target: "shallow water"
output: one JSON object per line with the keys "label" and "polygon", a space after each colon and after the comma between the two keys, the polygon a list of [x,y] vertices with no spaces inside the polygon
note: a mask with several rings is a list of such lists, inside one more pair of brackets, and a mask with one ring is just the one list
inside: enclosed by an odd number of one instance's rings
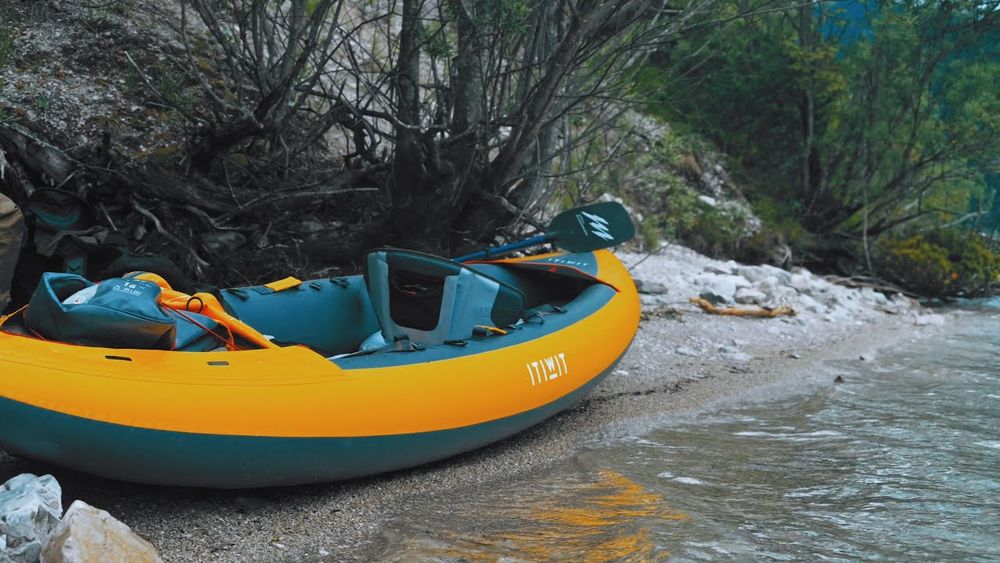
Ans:
{"label": "shallow water", "polygon": [[427,512],[396,515],[389,529],[381,558],[455,560],[652,560],[785,559],[1000,560],[1000,362],[1000,301],[961,314],[945,337],[906,345],[873,361],[841,363],[828,367],[846,381],[808,395],[731,408],[680,423],[665,420],[659,429],[593,447],[558,467],[491,490],[427,498]]}

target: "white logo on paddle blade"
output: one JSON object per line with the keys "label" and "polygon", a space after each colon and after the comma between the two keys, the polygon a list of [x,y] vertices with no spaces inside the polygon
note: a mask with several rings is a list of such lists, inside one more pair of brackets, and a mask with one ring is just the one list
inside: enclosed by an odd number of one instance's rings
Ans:
{"label": "white logo on paddle blade", "polygon": [[589,224],[594,235],[607,241],[614,240],[608,229],[608,222],[602,217],[583,211],[580,213],[592,221]]}

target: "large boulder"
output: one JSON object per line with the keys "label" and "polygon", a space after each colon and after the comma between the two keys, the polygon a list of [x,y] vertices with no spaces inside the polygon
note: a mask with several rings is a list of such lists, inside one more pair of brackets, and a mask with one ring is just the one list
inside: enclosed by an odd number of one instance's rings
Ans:
{"label": "large boulder", "polygon": [[702,274],[696,278],[695,283],[701,290],[699,296],[715,304],[731,304],[735,302],[735,293],[739,288],[748,287],[751,285],[744,277],[736,275],[714,274]]}
{"label": "large boulder", "polygon": [[57,525],[62,514],[61,487],[54,477],[47,475],[39,477],[31,474],[20,474],[0,486],[0,563],[33,563],[38,560],[41,551],[53,530]]}
{"label": "large boulder", "polygon": [[56,528],[41,554],[41,563],[84,563],[96,561],[111,563],[162,563],[162,559],[151,544],[137,535],[126,525],[116,519],[107,512],[93,507],[82,501],[77,500],[69,507],[63,519]]}
{"label": "large boulder", "polygon": [[736,273],[742,276],[752,283],[754,284],[758,284],[767,279],[774,277],[772,273],[766,269],[760,266],[747,265],[743,265],[736,268]]}
{"label": "large boulder", "polygon": [[668,289],[666,285],[660,281],[649,279],[637,278],[634,280],[638,292],[642,294],[653,295],[660,295],[668,293]]}
{"label": "large boulder", "polygon": [[750,287],[742,287],[737,289],[734,295],[735,301],[740,304],[749,304],[758,305],[764,303],[768,297],[766,293]]}
{"label": "large boulder", "polygon": [[802,310],[819,315],[826,314],[828,311],[827,307],[820,303],[805,293],[797,297],[798,305]]}

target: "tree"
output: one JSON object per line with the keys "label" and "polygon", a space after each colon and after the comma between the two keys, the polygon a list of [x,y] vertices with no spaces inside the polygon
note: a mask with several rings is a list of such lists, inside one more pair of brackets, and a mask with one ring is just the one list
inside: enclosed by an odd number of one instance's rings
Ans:
{"label": "tree", "polygon": [[[914,221],[948,222],[961,213],[971,191],[981,192],[988,167],[978,163],[993,163],[1000,144],[1000,66],[997,45],[1000,3],[971,0],[959,2],[882,1],[874,2],[847,1],[810,4],[795,3],[759,17],[737,19],[723,27],[705,25],[686,37],[674,54],[677,65],[660,67],[681,86],[677,97],[661,107],[666,115],[705,133],[740,160],[744,181],[752,186],[755,198],[771,200],[815,235],[812,247],[803,249],[821,259],[856,253],[855,244]],[[731,15],[765,7],[735,0],[724,5],[722,11]]]}
{"label": "tree", "polygon": [[[177,30],[185,47],[181,67],[204,101],[192,107],[160,93],[161,97],[185,116],[193,132],[186,154],[193,171],[213,184],[222,184],[228,158],[238,152],[250,173],[240,176],[246,188],[259,192],[278,177],[296,177],[298,183],[328,185],[331,191],[371,185],[389,196],[390,214],[376,229],[402,239],[450,247],[491,240],[496,230],[539,203],[552,163],[611,123],[628,96],[629,73],[691,18],[710,7],[712,0],[700,0],[680,10],[656,0],[560,0],[552,3],[521,0],[396,0],[364,7],[341,0],[294,0],[278,3],[262,0],[185,1]],[[189,8],[208,31],[207,39],[191,32]],[[206,60],[205,51],[220,53],[218,62]],[[342,152],[332,159],[328,148]]]}

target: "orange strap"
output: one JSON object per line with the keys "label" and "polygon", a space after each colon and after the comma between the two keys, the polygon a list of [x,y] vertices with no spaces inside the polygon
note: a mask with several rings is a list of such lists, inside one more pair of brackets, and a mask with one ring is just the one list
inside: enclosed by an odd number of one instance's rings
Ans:
{"label": "orange strap", "polygon": [[[155,283],[161,288],[160,305],[179,311],[201,314],[213,319],[229,329],[231,333],[244,339],[262,348],[280,348],[254,328],[229,314],[215,296],[209,293],[201,292],[191,295],[175,290],[159,275],[144,272],[134,276],[135,278]],[[226,346],[235,349],[235,344],[231,343]]]}
{"label": "orange strap", "polygon": [[161,291],[161,305],[175,310],[201,314],[213,319],[226,327],[234,334],[262,348],[280,348],[255,329],[229,314],[214,295],[202,292],[190,295],[170,289]]}

